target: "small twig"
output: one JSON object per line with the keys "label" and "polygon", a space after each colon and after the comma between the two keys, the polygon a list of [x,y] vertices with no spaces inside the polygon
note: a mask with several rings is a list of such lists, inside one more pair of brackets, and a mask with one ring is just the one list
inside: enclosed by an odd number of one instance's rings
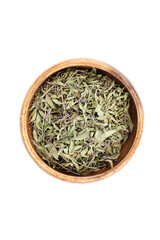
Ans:
{"label": "small twig", "polygon": [[48,121],[48,118],[50,117],[48,117],[52,110],[53,109],[49,109],[49,110],[46,116],[45,117],[46,121]]}
{"label": "small twig", "polygon": [[88,164],[81,172],[82,173],[83,172],[91,165],[95,158],[95,155],[94,155],[91,160]]}
{"label": "small twig", "polygon": [[63,109],[66,117],[66,111],[63,97],[63,92],[62,87],[61,85],[61,91],[62,99]]}
{"label": "small twig", "polygon": [[41,97],[41,99],[52,89],[54,89],[52,88],[56,85],[55,84],[51,86]]}
{"label": "small twig", "polygon": [[43,142],[44,140],[44,122],[46,114],[46,103],[45,106],[45,111],[42,123],[42,132]]}
{"label": "small twig", "polygon": [[66,83],[76,74],[78,70],[76,70],[69,78],[66,82]]}

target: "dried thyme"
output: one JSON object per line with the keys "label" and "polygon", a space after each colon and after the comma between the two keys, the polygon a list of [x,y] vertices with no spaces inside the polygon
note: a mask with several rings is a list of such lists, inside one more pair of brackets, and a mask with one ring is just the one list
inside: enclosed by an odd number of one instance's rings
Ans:
{"label": "dried thyme", "polygon": [[72,174],[81,175],[86,175],[90,173],[95,172],[102,168],[113,167],[114,162],[118,159],[122,145],[126,142],[129,132],[132,132],[133,126],[129,113],[129,109],[130,99],[127,91],[110,77],[97,72],[96,68],[88,69],[82,69],[70,68],[61,71],[57,74],[51,75],[37,91],[34,97],[33,103],[30,110],[30,121],[33,137],[33,142],[36,147],[37,151],[44,161],[51,167],[55,169],[60,169]]}

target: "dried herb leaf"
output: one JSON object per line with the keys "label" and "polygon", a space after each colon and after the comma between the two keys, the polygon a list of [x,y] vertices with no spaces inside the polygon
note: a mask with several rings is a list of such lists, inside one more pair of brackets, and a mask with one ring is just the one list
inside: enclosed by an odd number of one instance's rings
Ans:
{"label": "dried herb leaf", "polygon": [[111,130],[106,132],[102,134],[100,138],[98,139],[98,143],[101,144],[104,140],[112,135],[118,131],[117,129],[115,130]]}
{"label": "dried herb leaf", "polygon": [[56,159],[58,160],[59,155],[57,150],[53,144],[51,151],[50,152],[51,156],[52,156]]}
{"label": "dried herb leaf", "polygon": [[69,153],[70,155],[73,154],[74,146],[74,141],[71,140],[71,142],[69,148]]}
{"label": "dried herb leaf", "polygon": [[86,154],[88,152],[88,148],[87,148],[82,151],[81,152],[81,156],[83,157],[87,157]]}
{"label": "dried herb leaf", "polygon": [[74,139],[75,140],[83,140],[89,137],[89,132],[86,130],[84,130],[80,132]]}
{"label": "dried herb leaf", "polygon": [[55,109],[55,105],[53,103],[51,99],[48,95],[47,93],[46,98],[47,103],[51,108]]}

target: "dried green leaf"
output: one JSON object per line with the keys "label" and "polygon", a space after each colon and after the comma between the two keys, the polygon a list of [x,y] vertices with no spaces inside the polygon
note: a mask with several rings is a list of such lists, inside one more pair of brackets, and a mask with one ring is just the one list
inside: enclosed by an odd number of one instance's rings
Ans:
{"label": "dried green leaf", "polygon": [[99,141],[99,140],[101,137],[103,133],[102,131],[97,129],[95,135],[95,139],[98,143]]}
{"label": "dried green leaf", "polygon": [[93,67],[92,68],[92,72],[96,74],[97,73],[97,69]]}
{"label": "dried green leaf", "polygon": [[81,145],[74,146],[73,152],[74,150],[74,152],[82,148],[82,145]]}
{"label": "dried green leaf", "polygon": [[76,161],[75,158],[67,154],[61,154],[61,155],[64,159],[68,158],[67,159],[71,160],[73,164],[76,168],[77,172],[79,171],[79,166]]}
{"label": "dried green leaf", "polygon": [[55,105],[53,103],[51,99],[48,95],[47,93],[46,97],[46,101],[49,106],[54,109],[55,109]]}
{"label": "dried green leaf", "polygon": [[42,118],[44,118],[45,114],[43,111],[39,110],[39,113]]}
{"label": "dried green leaf", "polygon": [[104,160],[110,164],[111,168],[113,168],[113,161],[111,160]]}
{"label": "dried green leaf", "polygon": [[101,111],[101,105],[98,104],[95,110],[96,113],[97,111],[98,116],[101,117],[104,115],[103,111]]}
{"label": "dried green leaf", "polygon": [[107,147],[107,153],[108,151],[111,155],[112,153],[112,149],[110,143]]}
{"label": "dried green leaf", "polygon": [[34,122],[36,118],[37,114],[36,108],[32,115],[30,115],[30,123]]}
{"label": "dried green leaf", "polygon": [[58,105],[60,106],[62,103],[56,99],[54,98],[52,98],[52,101]]}
{"label": "dried green leaf", "polygon": [[38,139],[36,130],[34,128],[33,133],[33,137],[36,142],[38,142]]}
{"label": "dried green leaf", "polygon": [[81,156],[83,157],[87,157],[86,154],[88,152],[88,148],[86,148],[82,151],[81,152]]}
{"label": "dried green leaf", "polygon": [[116,128],[115,130],[111,130],[106,132],[102,134],[100,138],[98,139],[98,143],[101,144],[104,140],[112,135],[118,131]]}
{"label": "dried green leaf", "polygon": [[75,140],[83,140],[89,137],[89,132],[86,130],[84,130],[80,132],[79,133],[74,139]]}
{"label": "dried green leaf", "polygon": [[71,140],[71,142],[69,148],[69,153],[70,155],[73,154],[74,146],[74,141]]}
{"label": "dried green leaf", "polygon": [[54,147],[54,143],[53,145],[50,152],[51,156],[53,156],[57,161],[59,157],[59,156],[58,152],[55,146]]}

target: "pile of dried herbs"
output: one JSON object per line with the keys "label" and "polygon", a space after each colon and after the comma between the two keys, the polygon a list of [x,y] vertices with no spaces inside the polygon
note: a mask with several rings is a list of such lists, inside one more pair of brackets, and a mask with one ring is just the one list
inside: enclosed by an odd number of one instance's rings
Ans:
{"label": "pile of dried herbs", "polygon": [[34,97],[33,103],[30,110],[30,120],[33,136],[33,141],[39,154],[46,163],[51,167],[55,169],[62,169],[67,172],[78,175],[86,175],[92,172],[97,172],[100,168],[113,167],[113,164],[119,156],[122,145],[124,144],[128,137],[128,133],[132,132],[133,126],[129,113],[129,106],[130,100],[128,92],[109,76],[98,73],[95,68],[89,69],[83,69],[69,68],[50,76],[45,82],[37,91]]}

